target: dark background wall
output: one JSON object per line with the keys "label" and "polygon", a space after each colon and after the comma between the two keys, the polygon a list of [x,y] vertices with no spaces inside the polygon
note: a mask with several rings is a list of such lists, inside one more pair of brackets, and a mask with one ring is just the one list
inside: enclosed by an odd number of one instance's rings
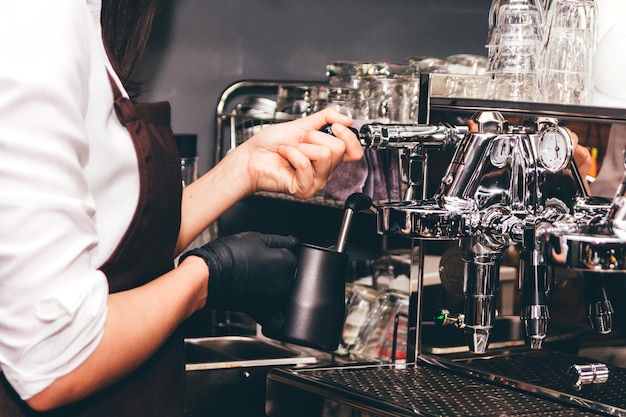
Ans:
{"label": "dark background wall", "polygon": [[[445,57],[457,53],[484,54],[490,0],[367,0],[357,1],[335,0],[168,0],[158,19],[141,69],[146,83],[145,101],[168,100],[172,106],[172,122],[175,133],[198,133],[201,174],[214,164],[216,104],[225,88],[238,80],[325,80],[325,65],[333,61],[404,62],[408,57],[423,56]],[[237,204],[220,219],[219,234],[224,235],[246,230],[297,235],[301,240],[322,245],[330,245],[336,240],[342,218],[342,210],[291,202],[251,197]],[[381,237],[376,234],[375,216],[360,214],[354,221],[349,244],[352,258],[372,258],[381,250]]]}
{"label": "dark background wall", "polygon": [[457,53],[485,54],[484,43],[487,31],[487,16],[491,0],[366,0],[357,1],[337,0],[169,0],[159,17],[142,66],[143,77],[146,81],[146,94],[143,100],[169,100],[172,106],[172,122],[175,133],[195,133],[199,134],[200,171],[204,173],[213,163],[214,129],[215,108],[220,95],[229,84],[244,79],[295,80],[325,80],[325,64],[335,60],[402,62],[408,57],[425,55],[443,57]]}

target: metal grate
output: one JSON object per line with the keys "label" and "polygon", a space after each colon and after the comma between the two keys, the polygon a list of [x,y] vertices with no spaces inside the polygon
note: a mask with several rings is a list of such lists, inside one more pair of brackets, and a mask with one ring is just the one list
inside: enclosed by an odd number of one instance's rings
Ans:
{"label": "metal grate", "polygon": [[524,388],[528,387],[539,393],[543,391],[563,394],[560,398],[567,398],[580,404],[585,403],[597,409],[601,409],[613,415],[626,416],[626,370],[620,367],[608,366],[610,371],[608,379],[605,383],[584,385],[580,391],[574,387],[577,378],[568,371],[573,364],[579,365],[597,363],[592,359],[573,356],[545,350],[538,350],[506,354],[501,356],[489,355],[458,359],[454,361],[466,369],[478,371],[491,377],[497,376],[499,380],[511,385]]}
{"label": "metal grate", "polygon": [[425,413],[440,417],[477,416],[485,417],[557,416],[595,416],[602,415],[590,411],[564,405],[534,396],[454,374],[447,371],[426,366],[418,366],[404,369],[378,367],[368,368],[335,368],[297,371],[302,376],[322,383],[334,385],[344,390],[348,389],[407,410],[408,415],[413,413],[421,415]]}

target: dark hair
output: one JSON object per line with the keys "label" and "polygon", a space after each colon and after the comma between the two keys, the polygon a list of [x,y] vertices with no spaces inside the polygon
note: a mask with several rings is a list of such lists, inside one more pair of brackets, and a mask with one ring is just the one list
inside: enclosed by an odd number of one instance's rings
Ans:
{"label": "dark hair", "polygon": [[160,0],[102,0],[101,20],[103,41],[108,55],[114,69],[122,81],[131,98],[136,98],[140,95],[142,83],[134,78],[134,71],[145,50],[150,34],[153,21],[160,4]]}

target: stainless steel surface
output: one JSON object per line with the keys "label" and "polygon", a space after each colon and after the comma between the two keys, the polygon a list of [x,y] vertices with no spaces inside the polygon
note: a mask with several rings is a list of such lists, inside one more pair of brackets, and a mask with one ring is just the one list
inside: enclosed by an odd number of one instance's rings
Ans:
{"label": "stainless steel surface", "polygon": [[626,268],[626,249],[624,246],[624,239],[611,235],[605,235],[586,233],[565,233],[560,236],[561,252],[566,254],[566,263],[569,267],[594,271],[601,271],[606,273],[615,272],[623,272]]}
{"label": "stainless steel surface", "polygon": [[[426,354],[445,355],[470,352],[462,330],[454,326],[441,326],[432,321],[424,321],[421,326],[421,344],[422,352]],[[518,316],[500,316],[495,319],[493,328],[490,337],[490,349],[499,349],[525,346],[526,342],[523,323]],[[557,321],[551,321],[550,326],[550,331],[544,342],[547,348],[572,353],[577,352],[581,340],[590,330],[585,326]]]}
{"label": "stainless steel surface", "polygon": [[348,234],[351,226],[353,214],[359,210],[372,209],[373,207],[371,198],[367,194],[361,193],[353,193],[346,199],[345,206],[344,215],[341,226],[336,245],[335,250],[340,253],[344,252],[348,237]]}
{"label": "stainless steel surface", "polygon": [[[529,347],[540,349],[547,334],[550,317],[549,296],[554,264],[600,270],[625,270],[626,237],[621,239],[613,233],[608,214],[615,211],[616,203],[601,204],[590,197],[573,159],[574,143],[568,131],[558,125],[555,119],[537,118],[528,120],[521,125],[510,125],[498,112],[489,111],[473,114],[469,123],[478,127],[478,131],[466,134],[458,141],[459,129],[442,126],[416,126],[412,130],[400,125],[364,125],[360,130],[363,143],[373,147],[420,147],[422,143],[453,143],[456,147],[452,160],[433,198],[380,204],[378,230],[382,234],[404,236],[418,240],[441,239],[458,239],[464,254],[465,329],[470,349],[480,354],[486,351],[496,312],[495,300],[499,289],[499,264],[508,246],[517,245],[520,249],[521,318],[524,323]],[[422,156],[414,148],[405,150],[419,161],[408,166],[418,166]],[[591,234],[597,237],[589,241]]]}
{"label": "stainless steel surface", "polygon": [[595,272],[585,271],[583,274],[583,286],[584,298],[587,305],[587,313],[591,326],[595,329],[598,334],[607,334],[611,332],[613,328],[613,321],[614,311],[612,303],[607,294],[605,286],[605,274]]}
{"label": "stainless steel surface", "polygon": [[465,264],[465,301],[463,330],[466,336],[468,346],[472,352],[485,352],[489,344],[490,334],[496,316],[499,286],[499,276],[501,253],[489,250],[472,239],[469,243],[475,243],[465,250],[466,255]]}
{"label": "stainless steel surface", "polygon": [[462,138],[467,130],[465,127],[453,128],[442,126],[418,125],[380,124],[366,124],[361,127],[359,134],[360,141],[364,147],[374,147],[379,149],[392,148],[411,148],[417,146],[421,146],[438,150],[442,150],[454,145],[454,143]]}
{"label": "stainless steel surface", "polygon": [[[567,404],[517,391],[423,364],[407,368],[401,368],[389,366],[368,366],[284,371],[275,369],[268,374],[268,415],[272,417],[281,417],[294,414],[285,413],[284,403],[290,400],[282,395],[281,386],[296,386],[300,390],[338,402],[352,406],[356,409],[378,416],[432,416],[447,417],[470,416],[492,416],[496,417],[519,416],[591,416],[602,415],[591,410],[585,410],[574,404]],[[273,404],[282,403],[283,407],[276,407],[276,413]]]}
{"label": "stainless steel surface", "polygon": [[420,97],[420,105],[422,113],[429,113],[433,111],[470,112],[496,111],[507,115],[513,115],[525,117],[557,117],[561,119],[569,119],[596,122],[624,122],[626,118],[626,108],[585,105],[569,105],[553,103],[531,102],[513,102],[502,100],[495,100],[433,96],[428,94],[430,84],[446,78],[448,74],[428,73],[421,75],[423,79],[421,91],[425,92]]}
{"label": "stainless steel surface", "polygon": [[291,365],[308,365],[317,363],[317,358],[304,350],[300,350],[290,345],[283,345],[255,337],[233,336],[221,336],[217,337],[193,338],[185,340],[186,371],[196,371],[216,369]]}
{"label": "stainless steel surface", "polygon": [[[412,239],[414,248],[420,249],[429,239],[469,239],[472,245],[482,244],[493,255],[509,243],[519,245],[525,238],[526,274],[521,287],[532,295],[526,305],[527,317],[537,317],[539,326],[550,312],[541,309],[544,304],[534,302],[543,291],[550,291],[550,267],[552,263],[573,268],[603,273],[624,272],[623,240],[615,237],[607,220],[611,202],[598,202],[588,197],[575,168],[570,163],[557,175],[550,166],[540,166],[537,154],[541,128],[526,125],[510,128],[505,121],[490,123],[488,119],[471,138],[481,145],[477,148],[465,143],[467,152],[460,152],[458,170],[443,178],[444,198],[425,201],[425,193],[407,193],[407,201],[380,206],[378,222],[380,233],[395,233]],[[449,396],[453,408],[443,407],[444,415],[594,415],[599,410],[605,415],[623,415],[624,381],[623,370],[611,368],[609,379],[604,384],[583,384],[580,391],[574,390],[575,383],[557,360],[544,351],[533,351],[521,361],[505,359],[511,354],[499,351],[477,355],[447,363],[438,356],[433,363],[440,368],[449,368],[470,378],[453,376],[452,390],[458,390],[458,397]],[[434,415],[417,409],[416,404],[441,390],[439,385],[450,386],[435,376],[435,387],[413,378],[413,367],[405,370],[396,368],[374,369],[345,369],[348,376],[338,375],[345,370],[337,369],[338,378],[309,374],[307,370],[277,371],[282,381],[324,395],[345,399],[361,410],[382,410],[379,415]],[[526,116],[555,116],[583,121],[623,122],[626,118],[626,109],[534,103],[514,103],[485,100],[430,97],[428,74],[424,74],[420,93],[420,123],[428,123],[430,110],[461,112],[473,111]],[[423,253],[417,249],[412,260],[409,341],[418,356],[422,337],[428,336],[420,326]],[[466,382],[477,377],[503,385],[506,389],[479,395],[475,414],[464,412],[465,400],[472,402],[474,385]],[[416,175],[401,174],[409,178],[422,178],[427,169],[427,157],[418,144],[410,149],[404,167],[415,169]],[[232,117],[224,105],[238,89],[258,85],[257,81],[245,82],[227,88],[218,107],[218,138],[223,121]],[[492,349],[499,350],[498,321],[496,317],[490,338]],[[606,305],[596,304],[601,329],[606,329]],[[497,409],[518,393],[516,408]],[[555,336],[556,323],[550,323],[543,345]],[[488,179],[500,188],[484,187]],[[488,173],[505,173],[495,179]],[[519,154],[525,158],[513,162]],[[489,163],[475,163],[481,158]],[[394,142],[387,138],[379,143]],[[610,251],[619,248],[617,256]],[[527,411],[531,403],[537,407]],[[470,393],[462,392],[468,385]],[[498,123],[504,130],[498,131]]]}
{"label": "stainless steel surface", "polygon": [[599,363],[593,363],[589,364],[573,364],[569,369],[570,374],[575,375],[577,379],[574,383],[574,388],[582,391],[583,385],[594,384],[602,384],[607,382],[609,378],[610,372],[606,364]]}
{"label": "stainless steel surface", "polygon": [[626,416],[626,369],[607,364],[595,373],[599,383],[578,385],[579,375],[570,370],[573,365],[586,366],[596,364],[597,360],[546,350],[504,349],[481,355],[463,354],[443,356],[424,356],[423,359],[436,366],[508,387],[557,401],[564,402],[608,415],[619,416]]}

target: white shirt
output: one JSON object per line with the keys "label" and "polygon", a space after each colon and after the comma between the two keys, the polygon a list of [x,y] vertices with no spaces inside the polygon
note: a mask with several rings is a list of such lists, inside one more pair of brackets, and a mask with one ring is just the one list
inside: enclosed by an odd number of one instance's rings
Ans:
{"label": "white shirt", "polygon": [[106,277],[98,268],[113,252],[130,222],[138,200],[139,182],[136,156],[130,136],[115,115],[111,88],[107,75],[108,62],[101,39],[99,22],[100,0],[0,0],[0,368],[22,398],[27,399],[82,363],[95,348],[102,336],[105,319],[108,288]]}

